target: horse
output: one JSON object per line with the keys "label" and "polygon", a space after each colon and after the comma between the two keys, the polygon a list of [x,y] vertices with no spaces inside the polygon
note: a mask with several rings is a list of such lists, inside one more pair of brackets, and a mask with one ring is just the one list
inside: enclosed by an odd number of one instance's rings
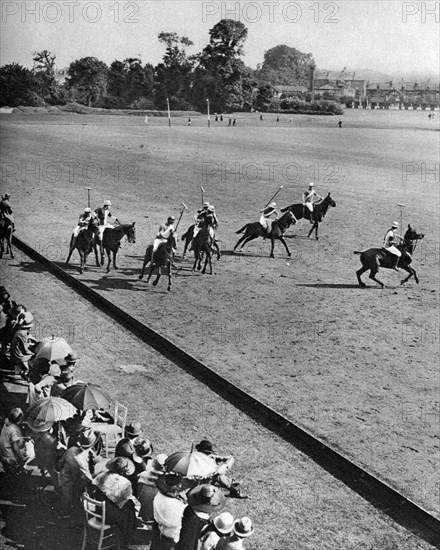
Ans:
{"label": "horse", "polygon": [[[110,273],[111,253],[113,253],[113,267],[117,270],[118,268],[116,264],[116,255],[121,245],[120,242],[123,237],[126,236],[129,243],[136,243],[135,232],[135,221],[131,224],[121,224],[114,227],[108,227],[103,231],[102,248],[106,252],[108,260],[107,269],[106,273]],[[101,260],[101,265],[103,265],[103,254]]]}
{"label": "horse", "polygon": [[[9,251],[11,259],[15,259],[14,258],[12,247],[13,224],[10,219],[6,217],[1,217],[0,220],[0,260],[3,256],[4,251],[7,255]],[[5,251],[4,244],[6,241],[6,249]]]}
{"label": "horse", "polygon": [[162,273],[162,267],[167,267],[168,271],[168,286],[167,290],[171,292],[172,263],[174,255],[174,251],[177,247],[176,237],[174,232],[171,232],[166,242],[160,243],[153,256],[153,244],[151,244],[147,247],[139,280],[143,279],[145,269],[148,263],[151,263],[149,274],[146,282],[149,283],[154,267],[158,267],[158,275],[153,283],[153,287],[157,285]]}
{"label": "horse", "polygon": [[[273,221],[269,236],[271,240],[271,247],[270,258],[274,258],[274,240],[276,239],[280,240],[283,244],[289,257],[291,257],[290,251],[284,238],[284,235],[288,228],[297,221],[295,217],[291,211],[289,209],[278,219]],[[237,242],[233,250],[235,251],[240,244],[241,244],[240,252],[246,243],[259,237],[267,237],[265,230],[259,222],[254,222],[247,224],[235,233],[240,235],[244,230],[244,234]]]}
{"label": "horse", "polygon": [[79,271],[81,275],[84,271],[88,255],[92,252],[92,248],[95,252],[96,264],[99,268],[101,264],[99,261],[96,241],[98,233],[98,221],[96,218],[92,218],[85,229],[80,231],[76,239],[72,233],[69,248],[69,253],[66,262],[67,266],[74,250],[77,249],[80,256],[80,266]]}
{"label": "horse", "polygon": [[[318,226],[323,220],[330,206],[331,207],[336,207],[336,203],[330,195],[330,192],[322,201],[315,204],[313,213],[314,221],[312,227],[307,236],[309,238],[314,230],[316,240],[319,240],[318,231]],[[297,220],[302,218],[310,220],[310,211],[301,203],[297,204],[293,204],[282,209],[281,212],[291,211]]]}
{"label": "horse", "polygon": [[[363,266],[356,273],[359,284],[362,288],[367,285],[361,280],[361,275],[366,271],[370,270],[369,278],[378,283],[384,289],[384,284],[375,277],[380,267],[389,269],[393,268],[394,260],[391,256],[390,252],[383,248],[372,248],[362,252],[354,250],[354,254],[360,255],[360,260]],[[399,259],[398,266],[410,274],[400,282],[401,285],[405,284],[413,275],[417,284],[420,284],[415,270],[410,265],[412,261],[412,255],[416,247],[417,241],[424,238],[424,234],[418,233],[409,225],[403,239],[403,243],[399,244],[396,248],[400,250],[402,254]]]}
{"label": "horse", "polygon": [[202,270],[202,274],[206,274],[206,270],[208,263],[210,268],[210,274],[213,275],[212,266],[212,248],[213,248],[215,239],[211,236],[210,229],[210,225],[207,223],[203,223],[200,230],[195,237],[193,241],[193,250],[195,259],[192,270],[193,272],[197,269],[199,272],[201,269],[201,263],[205,255],[205,262]]}
{"label": "horse", "polygon": [[[189,246],[193,239],[194,235],[195,224],[194,224],[189,227],[187,231],[182,235],[181,240],[185,242],[182,257],[182,259],[184,259]],[[217,242],[215,238],[214,238],[212,246],[216,250],[217,254],[217,259],[220,260],[221,256],[220,250]]]}

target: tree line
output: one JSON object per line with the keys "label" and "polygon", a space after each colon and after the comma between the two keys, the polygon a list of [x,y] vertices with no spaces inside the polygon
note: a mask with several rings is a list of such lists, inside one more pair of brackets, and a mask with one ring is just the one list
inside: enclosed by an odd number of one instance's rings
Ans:
{"label": "tree line", "polygon": [[201,52],[191,55],[187,52],[193,43],[190,39],[172,32],[161,32],[157,39],[166,47],[162,61],[155,67],[149,63],[143,64],[138,57],[112,61],[110,67],[95,57],[86,57],[73,61],[67,70],[66,81],[61,85],[56,81],[55,56],[46,50],[34,53],[32,71],[15,63],[0,67],[0,106],[14,107],[20,105],[42,106],[63,104],[74,101],[88,106],[121,109],[167,109],[167,99],[172,110],[206,111],[206,101],[208,97],[212,112],[231,112],[255,109],[262,111],[274,110],[280,106],[274,102],[270,84],[308,84],[310,66],[314,64],[313,56],[285,46],[277,46],[266,52],[263,64],[254,70],[246,66],[241,58],[248,31],[242,22],[224,18],[209,31],[210,41]]}

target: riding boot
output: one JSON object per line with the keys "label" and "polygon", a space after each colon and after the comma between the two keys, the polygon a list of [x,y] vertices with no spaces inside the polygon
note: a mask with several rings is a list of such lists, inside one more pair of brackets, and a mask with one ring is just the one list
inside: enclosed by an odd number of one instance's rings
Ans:
{"label": "riding boot", "polygon": [[313,224],[315,223],[314,215],[311,211],[310,213],[310,223]]}
{"label": "riding boot", "polygon": [[392,265],[392,269],[396,271],[396,272],[400,272],[399,271],[398,267],[399,261],[400,258],[397,256],[396,255],[396,259],[393,266]]}

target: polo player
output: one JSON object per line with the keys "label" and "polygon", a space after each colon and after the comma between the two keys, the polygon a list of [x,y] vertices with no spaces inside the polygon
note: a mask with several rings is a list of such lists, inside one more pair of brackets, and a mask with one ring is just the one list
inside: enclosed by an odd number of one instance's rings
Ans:
{"label": "polo player", "polygon": [[98,230],[98,238],[101,254],[103,256],[103,242],[102,244],[104,230],[108,227],[113,227],[113,225],[109,223],[108,219],[113,217],[110,211],[111,204],[112,205],[110,200],[106,200],[103,202],[103,206],[98,208],[94,211],[99,221]]}
{"label": "polo player", "polygon": [[324,198],[317,194],[314,188],[314,182],[310,183],[308,188],[303,194],[303,203],[304,207],[308,209],[310,213],[310,223],[315,223],[314,214],[314,206],[315,202],[320,202]]}
{"label": "polo player", "polygon": [[[390,255],[393,261],[392,269],[398,272],[398,264],[402,254],[401,252],[395,245],[399,244],[401,238],[395,235],[398,227],[398,222],[394,221],[391,227],[385,235],[384,240],[383,247]],[[410,254],[407,252],[408,256]]]}
{"label": "polo player", "polygon": [[78,236],[80,232],[86,229],[92,219],[96,219],[96,214],[92,211],[90,207],[86,207],[79,217],[77,226],[73,229],[73,236],[75,240]]}
{"label": "polo player", "polygon": [[273,220],[269,218],[273,216],[275,220],[278,219],[279,213],[276,209],[276,202],[272,202],[262,210],[260,210],[261,215],[259,222],[263,228],[265,232],[264,238],[270,235],[272,228],[272,224]]}
{"label": "polo player", "polygon": [[12,226],[13,232],[15,231],[15,222],[12,208],[10,204],[9,200],[11,196],[9,193],[5,193],[5,194],[0,203],[0,219],[8,219],[10,222]]}
{"label": "polo player", "polygon": [[175,216],[168,216],[166,223],[159,226],[158,232],[154,241],[153,240],[152,262],[154,259],[154,254],[158,248],[161,243],[166,243],[171,234],[176,232],[174,224],[176,220]]}

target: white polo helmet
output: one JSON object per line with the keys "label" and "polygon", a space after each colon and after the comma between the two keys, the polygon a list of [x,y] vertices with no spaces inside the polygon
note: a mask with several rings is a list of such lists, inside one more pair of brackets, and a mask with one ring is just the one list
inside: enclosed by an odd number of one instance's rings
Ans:
{"label": "white polo helmet", "polygon": [[90,213],[92,211],[90,207],[87,207],[84,209],[84,213]]}
{"label": "white polo helmet", "polygon": [[112,205],[110,200],[105,200],[103,204],[103,206],[110,206]]}
{"label": "white polo helmet", "polygon": [[309,184],[309,188],[312,187],[314,187],[314,183],[312,182],[310,183]]}
{"label": "white polo helmet", "polygon": [[391,227],[393,228],[397,228],[399,224],[397,224],[399,223],[395,221],[393,222]]}

